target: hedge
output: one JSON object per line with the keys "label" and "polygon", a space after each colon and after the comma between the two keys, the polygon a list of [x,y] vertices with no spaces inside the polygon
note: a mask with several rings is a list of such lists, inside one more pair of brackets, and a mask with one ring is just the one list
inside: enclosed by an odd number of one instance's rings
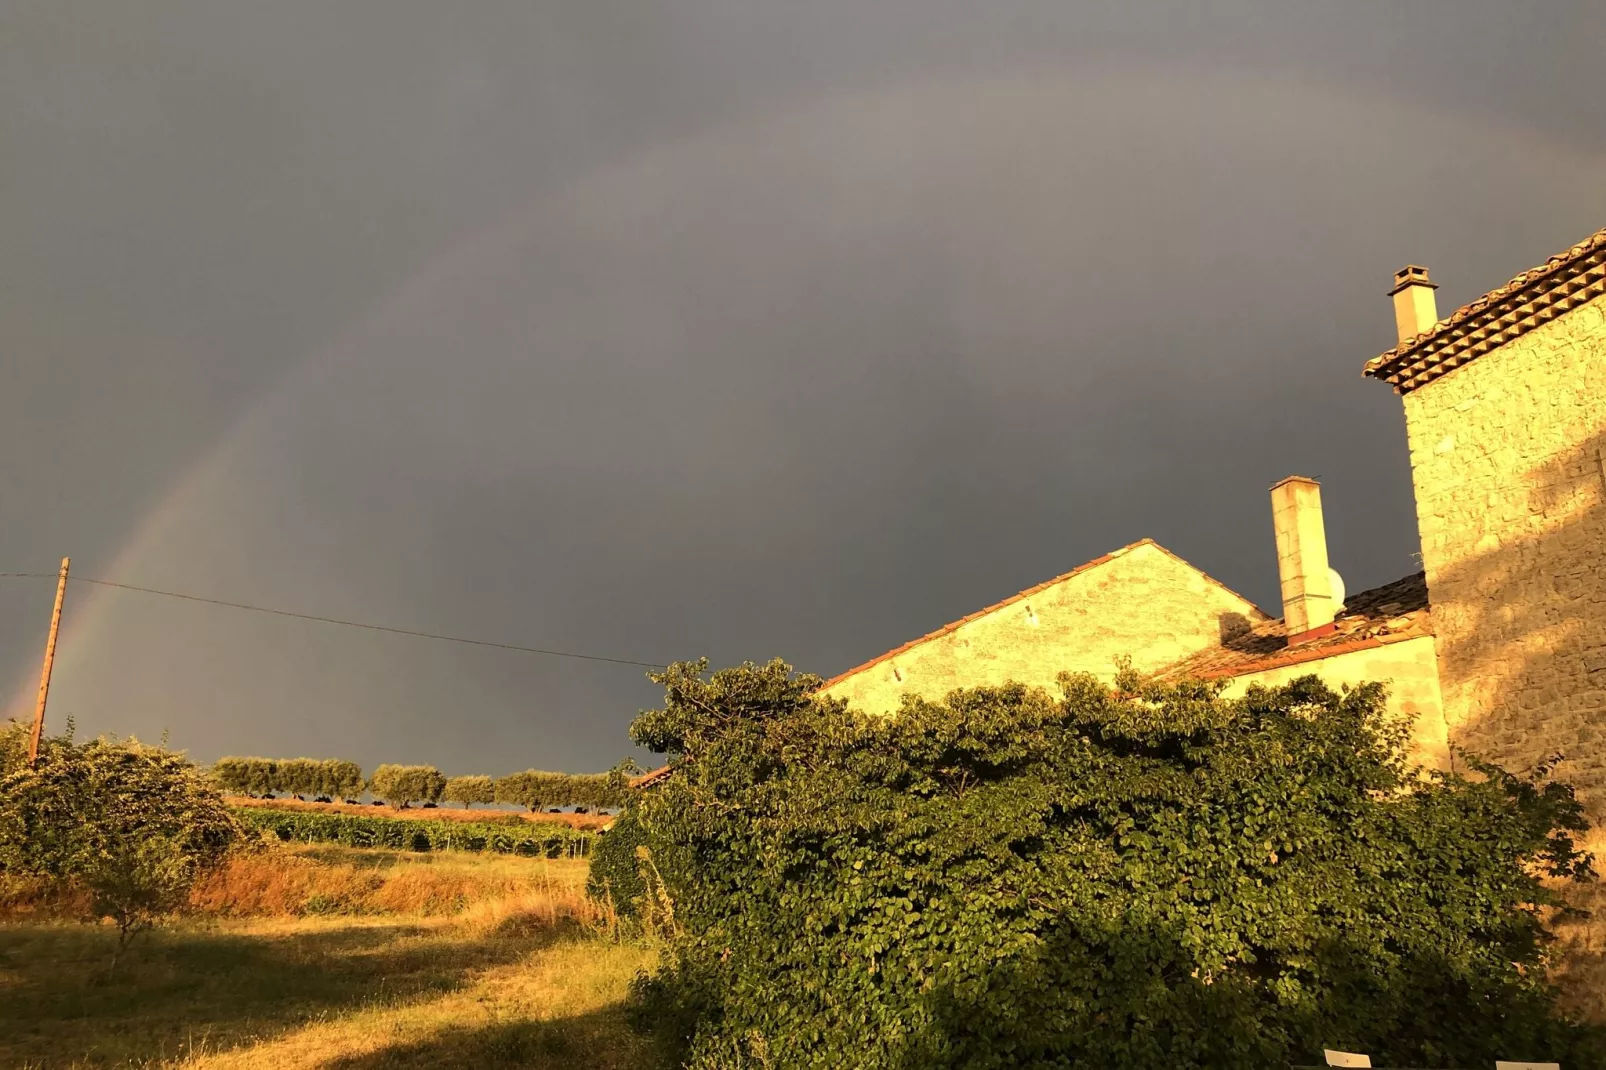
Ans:
{"label": "hedge", "polygon": [[553,823],[431,820],[299,811],[286,811],[246,806],[232,808],[241,823],[254,830],[270,832],[284,842],[333,843],[351,847],[377,847],[424,852],[449,850],[550,857],[583,857],[588,855],[596,834]]}

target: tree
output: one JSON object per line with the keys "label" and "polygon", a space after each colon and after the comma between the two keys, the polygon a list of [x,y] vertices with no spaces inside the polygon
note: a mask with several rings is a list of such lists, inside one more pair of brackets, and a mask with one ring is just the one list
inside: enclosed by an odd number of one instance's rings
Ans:
{"label": "tree", "polygon": [[435,767],[419,765],[412,766],[392,765],[380,765],[374,772],[370,788],[373,794],[394,806],[405,808],[414,802],[438,802],[442,796],[446,782],[444,777]]}
{"label": "tree", "polygon": [[348,760],[330,759],[323,763],[324,767],[321,791],[335,799],[355,797],[363,791],[365,786],[362,769],[358,763]]}
{"label": "tree", "polygon": [[455,801],[467,807],[475,803],[489,804],[495,801],[494,782],[490,776],[461,776],[448,778],[442,797],[448,801]]}
{"label": "tree", "polygon": [[[1212,683],[1150,684],[1125,671],[1111,688],[1088,676],[1062,676],[1062,697],[1017,685],[955,692],[939,703],[910,697],[895,718],[869,718],[816,694],[820,681],[777,662],[705,674],[706,664],[677,664],[658,676],[667,700],[631,726],[636,743],[671,756],[672,772],[633,803],[644,852],[672,905],[674,925],[657,974],[637,987],[637,1016],[658,1024],[677,1065],[869,1068],[1051,1066],[1226,1068],[1315,1063],[1323,1046],[1370,1052],[1388,1066],[1488,1065],[1506,1052],[1599,1068],[1606,1043],[1560,1013],[1546,979],[1547,913],[1558,901],[1547,882],[1591,879],[1591,862],[1575,845],[1586,823],[1570,788],[1539,772],[1522,778],[1469,758],[1474,776],[1427,772],[1406,766],[1405,726],[1389,719],[1378,684],[1335,694],[1313,676],[1227,701]],[[616,884],[631,884],[631,870],[605,863]]]}
{"label": "tree", "polygon": [[69,736],[51,739],[33,766],[14,767],[0,779],[0,870],[41,877],[89,891],[94,916],[114,919],[119,935],[113,966],[131,938],[182,906],[195,879],[220,861],[242,832],[211,781],[182,755],[131,741],[100,739],[76,745]]}

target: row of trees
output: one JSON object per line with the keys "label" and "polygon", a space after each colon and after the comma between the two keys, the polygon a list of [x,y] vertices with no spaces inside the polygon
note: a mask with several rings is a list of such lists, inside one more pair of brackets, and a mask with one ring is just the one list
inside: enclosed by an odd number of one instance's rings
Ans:
{"label": "row of trees", "polygon": [[[536,811],[550,807],[569,806],[593,809],[621,809],[629,799],[629,779],[641,770],[632,762],[625,762],[606,773],[575,775],[531,770],[495,779],[490,785],[495,802],[522,805]],[[486,785],[477,783],[463,790],[482,790]],[[463,780],[490,781],[490,778],[456,778]]]}
{"label": "row of trees", "polygon": [[269,759],[231,756],[219,759],[212,769],[213,777],[224,790],[251,795],[282,793],[301,795],[326,795],[332,797],[353,797],[362,793],[367,785],[361,766],[354,762],[337,759]]}
{"label": "row of trees", "polygon": [[224,790],[251,795],[280,793],[352,798],[367,790],[377,798],[398,806],[449,801],[464,805],[502,803],[521,805],[536,811],[554,807],[571,806],[589,809],[610,809],[624,806],[629,796],[629,779],[642,770],[628,759],[606,773],[580,775],[530,770],[498,778],[480,775],[446,778],[437,768],[427,765],[380,765],[366,781],[358,763],[334,759],[276,759],[224,757],[213,766],[213,776]]}

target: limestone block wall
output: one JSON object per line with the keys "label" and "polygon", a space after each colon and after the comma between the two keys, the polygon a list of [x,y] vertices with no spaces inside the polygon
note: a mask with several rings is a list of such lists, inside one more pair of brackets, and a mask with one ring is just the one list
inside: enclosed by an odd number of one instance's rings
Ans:
{"label": "limestone block wall", "polygon": [[1434,636],[1424,635],[1341,653],[1318,660],[1292,664],[1234,677],[1222,693],[1227,698],[1241,697],[1252,683],[1275,688],[1303,676],[1315,674],[1335,690],[1375,681],[1388,686],[1388,710],[1408,718],[1412,724],[1411,753],[1413,760],[1432,768],[1448,768],[1448,734],[1440,688],[1439,669]]}
{"label": "limestone block wall", "polygon": [[1561,773],[1578,785],[1596,818],[1606,817],[1606,564],[1606,298],[1597,298],[1404,395],[1423,557],[1438,642],[1443,699],[1451,740],[1521,772],[1558,750],[1569,755]]}
{"label": "limestone block wall", "polygon": [[1266,618],[1256,606],[1146,539],[1037,589],[978,614],[941,633],[863,666],[822,688],[822,693],[847,700],[854,708],[879,715],[895,712],[906,692],[938,700],[954,689],[1017,682],[1054,688],[1060,671],[1089,672],[1112,679],[1117,657],[1129,655],[1138,671],[1153,672]]}

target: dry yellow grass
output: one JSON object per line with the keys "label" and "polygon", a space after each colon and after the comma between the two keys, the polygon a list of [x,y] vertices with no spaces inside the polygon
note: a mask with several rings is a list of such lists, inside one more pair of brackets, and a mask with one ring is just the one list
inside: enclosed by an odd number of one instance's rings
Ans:
{"label": "dry yellow grass", "polygon": [[552,860],[450,853],[423,855],[333,847],[281,848],[237,855],[195,887],[191,897],[192,907],[199,912],[235,916],[402,913],[425,915],[456,914],[483,904],[514,901],[547,911],[554,923],[561,919],[587,924],[597,923],[596,908],[584,895],[586,864],[583,860]]}
{"label": "dry yellow grass", "polygon": [[[0,927],[0,1067],[278,1068],[490,1067],[651,1068],[643,1041],[626,1029],[620,1006],[631,978],[654,959],[651,947],[617,938],[611,923],[582,896],[586,863],[479,856],[427,856],[323,848],[280,851],[236,860],[198,892],[197,905],[207,909],[144,937],[108,977],[105,969],[116,936],[106,927],[27,918]],[[307,912],[308,900],[350,908],[343,914]]]}

